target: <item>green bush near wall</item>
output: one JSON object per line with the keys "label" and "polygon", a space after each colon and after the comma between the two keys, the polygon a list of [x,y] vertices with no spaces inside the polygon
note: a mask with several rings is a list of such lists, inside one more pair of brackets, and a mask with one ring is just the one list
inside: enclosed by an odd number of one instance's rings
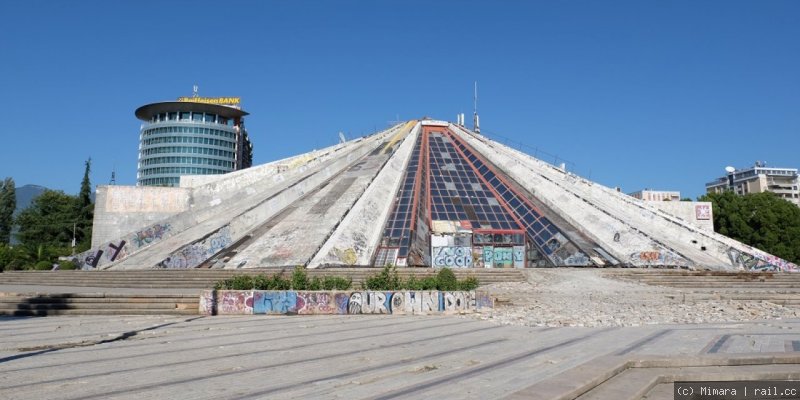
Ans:
{"label": "green bush near wall", "polygon": [[214,289],[219,290],[349,290],[352,286],[352,279],[338,276],[314,277],[309,279],[305,270],[303,267],[296,267],[290,278],[284,277],[282,273],[270,275],[263,274],[255,275],[237,275],[218,282],[214,285]]}
{"label": "green bush near wall", "polygon": [[412,274],[408,279],[404,280],[399,277],[395,266],[385,266],[382,271],[378,273],[366,278],[364,287],[369,290],[429,290],[452,291],[469,291],[474,290],[480,285],[477,277],[471,276],[459,281],[453,272],[448,268],[443,268],[434,276],[427,276],[422,278],[418,278]]}
{"label": "green bush near wall", "polygon": [[[348,277],[330,276],[309,278],[304,267],[296,267],[288,279],[282,273],[270,275],[237,275],[215,283],[214,289],[219,290],[332,290],[348,290],[352,288],[352,279]],[[395,266],[386,266],[381,271],[366,278],[364,284],[364,289],[380,291],[415,290],[464,291],[474,291],[479,285],[478,279],[473,276],[469,276],[459,281],[453,271],[447,268],[440,269],[435,276],[427,276],[420,278],[412,275],[407,279],[400,278]]]}

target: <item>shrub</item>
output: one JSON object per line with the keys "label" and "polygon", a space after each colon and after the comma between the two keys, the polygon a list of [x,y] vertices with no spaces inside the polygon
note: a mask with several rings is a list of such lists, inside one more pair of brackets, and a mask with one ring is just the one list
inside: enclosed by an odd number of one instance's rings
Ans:
{"label": "shrub", "polygon": [[220,290],[249,290],[253,289],[254,285],[254,278],[249,275],[237,275],[232,277],[216,283],[213,289]]}
{"label": "shrub", "polygon": [[351,289],[352,285],[352,278],[346,277],[333,276],[331,277],[325,277],[322,282],[322,288],[325,290],[347,290]]}
{"label": "shrub", "polygon": [[77,264],[74,262],[69,260],[59,261],[60,269],[63,270],[74,270],[78,268]]}
{"label": "shrub", "polygon": [[45,260],[37,262],[34,266],[34,270],[50,270],[53,268],[53,264],[48,261]]}
{"label": "shrub", "polygon": [[438,273],[436,277],[437,283],[437,289],[443,291],[454,291],[459,289],[459,283],[453,271],[448,268],[442,268]]}
{"label": "shrub", "polygon": [[25,269],[26,265],[26,261],[19,259],[14,259],[9,262],[5,267],[6,272],[7,271],[14,271],[21,270]]}
{"label": "shrub", "polygon": [[302,266],[297,266],[294,270],[291,277],[291,288],[294,290],[306,290],[309,285],[308,277],[305,270]]}
{"label": "shrub", "polygon": [[474,290],[479,286],[479,282],[477,278],[473,276],[469,276],[466,278],[458,282],[459,290],[466,291],[470,291]]}
{"label": "shrub", "polygon": [[403,282],[402,287],[402,289],[407,290],[423,290],[422,280],[416,278],[416,276],[412,274],[407,280]]}
{"label": "shrub", "polygon": [[434,276],[427,276],[422,279],[421,282],[420,287],[421,285],[421,290],[437,290],[438,285],[438,281],[436,277]]}
{"label": "shrub", "polygon": [[371,290],[395,290],[400,289],[401,285],[400,279],[394,266],[387,265],[379,273],[366,278],[364,285],[365,288]]}
{"label": "shrub", "polygon": [[271,278],[272,284],[270,290],[291,290],[292,284],[290,280],[284,277],[282,273],[277,275],[273,275],[272,280]]}
{"label": "shrub", "polygon": [[322,281],[319,277],[315,276],[309,281],[307,288],[307,290],[317,291],[322,289]]}
{"label": "shrub", "polygon": [[270,290],[273,283],[271,278],[263,274],[259,274],[253,278],[253,289],[258,290]]}

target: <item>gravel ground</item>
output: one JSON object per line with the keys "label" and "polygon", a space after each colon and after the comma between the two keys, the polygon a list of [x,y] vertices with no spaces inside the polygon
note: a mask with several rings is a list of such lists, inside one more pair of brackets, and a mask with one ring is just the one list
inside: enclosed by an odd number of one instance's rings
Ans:
{"label": "gravel ground", "polygon": [[603,277],[599,269],[535,269],[526,271],[528,283],[501,283],[482,286],[480,290],[486,290],[499,300],[493,310],[486,310],[466,317],[487,320],[506,325],[562,327],[567,326],[602,327],[724,322],[794,318],[800,317],[800,309],[765,302],[728,300],[702,301],[692,304],[683,302],[683,292],[678,289],[622,281]]}

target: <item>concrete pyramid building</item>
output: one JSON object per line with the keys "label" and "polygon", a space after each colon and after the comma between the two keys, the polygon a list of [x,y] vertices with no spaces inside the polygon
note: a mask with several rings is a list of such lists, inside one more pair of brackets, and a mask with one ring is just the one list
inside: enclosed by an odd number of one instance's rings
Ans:
{"label": "concrete pyramid building", "polygon": [[[719,270],[767,270],[798,271],[796,265],[696,225],[682,217],[570,173],[455,124],[426,119],[399,124],[383,132],[283,160],[223,175],[181,177],[181,188],[98,186],[92,249],[78,256],[84,268],[220,268],[380,266],[479,268],[576,266],[581,267],[678,267]],[[708,218],[708,204],[684,204]]]}

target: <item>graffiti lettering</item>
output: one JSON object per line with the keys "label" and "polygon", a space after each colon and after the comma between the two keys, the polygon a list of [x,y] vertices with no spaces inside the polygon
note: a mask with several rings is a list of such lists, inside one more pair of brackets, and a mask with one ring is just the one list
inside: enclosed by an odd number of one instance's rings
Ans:
{"label": "graffiti lettering", "polygon": [[183,268],[195,268],[223,249],[230,245],[232,241],[229,226],[225,226],[210,236],[201,241],[186,246],[171,254],[157,265],[164,268],[178,269]]}
{"label": "graffiti lettering", "polygon": [[336,308],[333,304],[333,297],[330,293],[324,292],[297,292],[296,304],[297,314],[336,314]]}
{"label": "graffiti lettering", "polygon": [[256,314],[294,314],[297,310],[297,293],[293,291],[255,291],[253,298],[253,312]]}
{"label": "graffiti lettering", "polygon": [[306,292],[286,291],[221,291],[207,290],[202,292],[199,307],[200,313],[204,315],[213,315],[215,310],[220,314],[399,314],[410,314],[421,315],[435,313],[463,313],[485,308],[493,308],[493,299],[485,292],[460,292],[416,291],[384,292],[373,291],[348,293],[338,292],[310,291]]}
{"label": "graffiti lettering", "polygon": [[434,268],[448,267],[467,268],[472,266],[472,252],[470,247],[451,246],[432,247],[432,259]]}
{"label": "graffiti lettering", "polygon": [[440,295],[439,310],[445,312],[463,312],[467,310],[468,304],[468,296],[463,292],[441,292]]}
{"label": "graffiti lettering", "polygon": [[221,314],[253,314],[253,293],[249,291],[220,291],[218,294],[219,301],[218,306],[218,312]]}
{"label": "graffiti lettering", "polygon": [[350,304],[347,311],[351,314],[386,314],[390,313],[391,307],[390,303],[391,293],[378,292],[374,291],[370,292],[357,292],[350,295]]}
{"label": "graffiti lettering", "polygon": [[134,245],[138,248],[146,246],[154,242],[162,239],[171,229],[171,224],[156,224],[145,229],[141,231],[134,233],[133,240]]}
{"label": "graffiti lettering", "polygon": [[691,265],[686,259],[672,251],[666,250],[653,250],[651,251],[644,251],[632,253],[630,256],[630,260],[633,265],[640,266],[678,266]]}
{"label": "graffiti lettering", "polygon": [[775,256],[757,251],[750,253],[746,253],[730,247],[727,251],[732,267],[752,271],[777,271],[800,272],[800,266]]}

